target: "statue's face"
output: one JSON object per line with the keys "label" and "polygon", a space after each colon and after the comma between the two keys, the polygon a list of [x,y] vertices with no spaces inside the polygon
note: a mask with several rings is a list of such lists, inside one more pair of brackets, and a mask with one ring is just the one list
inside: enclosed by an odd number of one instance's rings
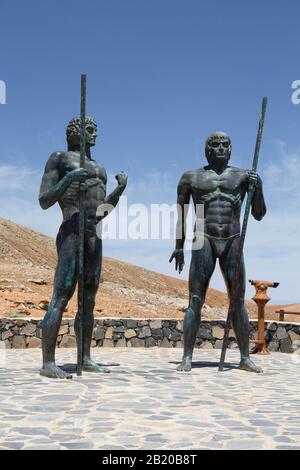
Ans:
{"label": "statue's face", "polygon": [[[80,118],[75,116],[69,123],[67,129],[67,135],[68,147],[73,149],[80,147]],[[85,135],[85,140],[86,146],[90,147],[94,146],[96,142],[97,132],[97,124],[92,118],[88,117],[86,118]]]}
{"label": "statue's face", "polygon": [[92,124],[88,124],[86,127],[86,144],[90,146],[90,147],[95,145],[97,136],[97,130],[96,126]]}
{"label": "statue's face", "polygon": [[222,135],[217,134],[207,141],[206,148],[206,156],[209,163],[216,162],[228,162],[230,158],[231,152],[231,142],[229,138],[226,134]]}

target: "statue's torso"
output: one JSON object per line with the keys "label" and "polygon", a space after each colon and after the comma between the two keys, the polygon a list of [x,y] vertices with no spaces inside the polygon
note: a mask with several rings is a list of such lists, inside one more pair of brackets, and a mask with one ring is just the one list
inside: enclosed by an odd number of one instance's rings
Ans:
{"label": "statue's torso", "polygon": [[[83,193],[84,194],[85,222],[86,228],[94,229],[96,225],[96,212],[99,205],[104,201],[106,193],[106,173],[103,167],[93,160],[86,158],[84,168],[88,171],[90,178],[86,180],[85,184],[87,188]],[[79,182],[72,182],[63,195],[58,201],[63,213],[63,217],[64,221],[70,219],[79,209]],[[59,162],[59,168],[60,180],[70,171],[80,168],[80,155],[76,152],[65,152]]]}
{"label": "statue's torso", "polygon": [[240,215],[240,206],[234,203],[234,198],[239,195],[243,199],[247,189],[248,179],[248,174],[246,170],[233,167],[228,167],[220,174],[206,167],[190,172],[190,188],[194,204],[204,204],[204,232],[214,237],[226,238],[240,232],[240,225],[239,221]]}

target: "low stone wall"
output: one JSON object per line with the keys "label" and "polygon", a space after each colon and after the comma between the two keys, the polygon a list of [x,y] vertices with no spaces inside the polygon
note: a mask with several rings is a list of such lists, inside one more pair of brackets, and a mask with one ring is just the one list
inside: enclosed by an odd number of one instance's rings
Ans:
{"label": "low stone wall", "polygon": [[[183,347],[183,320],[145,320],[123,319],[95,319],[92,343],[92,347],[151,347],[155,346],[166,347]],[[24,348],[41,347],[41,320],[33,319],[21,319],[1,318],[0,323],[0,341],[5,343],[5,348]],[[268,347],[271,351],[292,352],[300,348],[300,323],[272,322],[266,322],[266,340]],[[219,320],[201,321],[196,342],[196,348],[221,348],[224,333],[225,321]],[[76,347],[74,325],[74,319],[64,319],[60,328],[58,339],[58,347]],[[250,321],[250,339],[257,339],[257,321]],[[237,344],[232,330],[230,330],[229,339],[229,348],[236,348]]]}

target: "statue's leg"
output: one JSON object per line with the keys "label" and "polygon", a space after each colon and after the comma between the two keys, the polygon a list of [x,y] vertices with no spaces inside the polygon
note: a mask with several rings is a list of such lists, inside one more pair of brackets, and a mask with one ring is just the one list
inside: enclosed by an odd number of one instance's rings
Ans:
{"label": "statue's leg", "polygon": [[[88,238],[88,236],[86,237],[85,258],[84,289],[84,303],[83,326],[83,370],[93,372],[102,372],[107,373],[111,371],[105,367],[99,365],[91,359],[90,352],[93,331],[94,323],[94,314],[95,300],[100,280],[102,261],[102,240],[97,237]],[[79,319],[76,315],[75,324],[75,330],[78,341],[79,333],[78,329],[79,323]]]}
{"label": "statue's leg", "polygon": [[184,350],[182,362],[177,368],[178,371],[183,371],[187,372],[191,370],[192,366],[192,356],[201,317],[201,309],[204,303],[207,289],[215,267],[216,259],[210,243],[208,239],[204,237],[204,244],[201,250],[196,250],[192,251],[192,256],[189,277],[189,306],[185,314],[183,329],[184,341]]}
{"label": "statue's leg", "polygon": [[[232,321],[233,327],[237,340],[241,356],[240,368],[248,371],[260,373],[262,369],[254,364],[249,355],[249,332],[250,330],[248,313],[244,304],[245,292],[245,272],[244,259],[242,258],[240,267],[239,280],[235,304],[232,313]],[[234,275],[239,244],[239,237],[236,237],[233,241],[230,247],[224,256],[220,258],[220,267],[225,280],[229,297],[230,297],[232,290],[232,283]]]}
{"label": "statue's leg", "polygon": [[46,314],[43,321],[42,329],[43,366],[40,372],[41,375],[52,378],[71,378],[72,376],[55,365],[55,347],[63,313],[68,302],[74,293],[77,277],[76,273],[77,261],[77,244],[78,242],[76,234],[70,234],[61,242],[58,251],[58,261],[55,274],[53,295]]}

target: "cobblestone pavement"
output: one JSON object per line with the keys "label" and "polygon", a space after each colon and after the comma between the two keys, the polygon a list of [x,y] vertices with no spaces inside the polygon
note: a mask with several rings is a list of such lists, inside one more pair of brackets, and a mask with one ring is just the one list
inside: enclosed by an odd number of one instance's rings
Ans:
{"label": "cobblestone pavement", "polygon": [[[0,449],[300,449],[300,356],[290,354],[274,353],[269,356],[255,356],[255,360],[264,370],[264,374],[260,375],[240,371],[237,367],[239,357],[236,351],[227,351],[228,369],[221,374],[217,369],[220,351],[212,350],[195,350],[194,367],[191,373],[176,372],[176,363],[181,360],[182,349],[151,348],[145,349],[102,348],[93,351],[95,360],[102,363],[119,362],[119,366],[111,366],[112,374],[84,373],[82,377],[73,376],[73,380],[53,380],[41,377],[38,372],[41,359],[41,349],[0,351]],[[58,363],[70,368],[76,359],[76,349],[64,349],[57,352]]]}

